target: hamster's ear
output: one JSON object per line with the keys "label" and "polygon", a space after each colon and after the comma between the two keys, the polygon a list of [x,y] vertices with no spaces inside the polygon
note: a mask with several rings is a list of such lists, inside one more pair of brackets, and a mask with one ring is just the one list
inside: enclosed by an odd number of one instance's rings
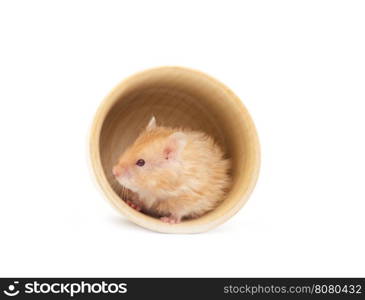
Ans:
{"label": "hamster's ear", "polygon": [[146,128],[147,131],[151,130],[156,128],[156,120],[154,116],[152,116]]}
{"label": "hamster's ear", "polygon": [[167,142],[165,146],[163,154],[164,154],[164,158],[167,160],[174,159],[178,158],[178,157],[184,148],[187,142],[187,138],[185,134],[182,132],[176,132],[172,134],[167,138]]}

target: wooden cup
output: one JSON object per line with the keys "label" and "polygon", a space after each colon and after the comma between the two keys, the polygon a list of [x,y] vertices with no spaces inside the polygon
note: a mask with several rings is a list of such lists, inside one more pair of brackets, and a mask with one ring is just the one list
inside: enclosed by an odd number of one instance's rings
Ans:
{"label": "wooden cup", "polygon": [[[260,152],[258,138],[254,124],[247,110],[237,96],[219,81],[205,74],[194,70],[178,67],[161,67],[142,72],[132,76],[122,82],[116,87],[112,91],[101,104],[95,116],[91,130],[90,143],[91,162],[96,179],[105,195],[118,210],[131,221],[150,230],[167,233],[194,233],[203,232],[220,224],[232,217],[246,202],[255,185],[258,177],[260,161]],[[233,184],[225,199],[217,208],[201,217],[184,221],[179,224],[166,224],[157,219],[139,212],[128,206],[120,197],[120,187],[112,173],[112,167],[117,161],[118,157],[128,145],[132,143],[148,122],[153,114],[156,118],[159,125],[178,127],[185,127],[205,132],[214,137],[224,150],[227,156],[232,159],[233,166],[231,173]]]}

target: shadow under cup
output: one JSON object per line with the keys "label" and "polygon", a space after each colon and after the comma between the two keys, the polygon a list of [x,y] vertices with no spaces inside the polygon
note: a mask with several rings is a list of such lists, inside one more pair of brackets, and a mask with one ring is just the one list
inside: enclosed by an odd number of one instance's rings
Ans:
{"label": "shadow under cup", "polygon": [[[141,72],[127,79],[118,85],[106,98],[97,111],[92,128],[90,140],[91,161],[96,178],[106,196],[116,208],[133,222],[148,229],[160,232],[173,233],[191,233],[202,232],[221,224],[233,215],[244,205],[255,185],[258,175],[260,160],[259,144],[255,127],[249,114],[238,97],[221,83],[207,75],[197,71],[178,67],[162,67]],[[119,196],[121,188],[112,174],[112,167],[117,161],[119,156],[136,138],[145,127],[152,116],[156,117],[158,125],[173,127],[182,127],[205,132],[215,138],[232,162],[231,176],[232,180],[232,187],[221,204],[217,208],[201,217],[173,225],[164,223],[157,219],[136,211],[128,206]]]}

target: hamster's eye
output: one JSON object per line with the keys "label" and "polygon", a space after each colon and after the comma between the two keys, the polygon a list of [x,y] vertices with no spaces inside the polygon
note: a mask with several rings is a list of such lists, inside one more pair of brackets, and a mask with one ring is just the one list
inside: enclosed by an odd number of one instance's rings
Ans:
{"label": "hamster's eye", "polygon": [[139,159],[136,163],[136,165],[141,167],[145,165],[145,161],[143,159]]}

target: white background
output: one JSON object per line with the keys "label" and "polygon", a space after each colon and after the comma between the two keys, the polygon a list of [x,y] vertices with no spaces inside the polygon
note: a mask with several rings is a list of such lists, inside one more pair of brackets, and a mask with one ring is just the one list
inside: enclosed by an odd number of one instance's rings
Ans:
{"label": "white background", "polygon": [[[365,208],[365,3],[361,1],[305,1],[1,1],[0,9],[0,276],[365,276],[364,212]],[[208,233],[192,235],[169,235],[150,232],[130,223],[109,205],[94,183],[88,166],[87,137],[93,116],[102,99],[120,80],[140,70],[161,65],[178,65],[199,69],[221,80],[243,99],[257,126],[262,146],[262,167],[258,185],[246,206],[228,222]]]}

